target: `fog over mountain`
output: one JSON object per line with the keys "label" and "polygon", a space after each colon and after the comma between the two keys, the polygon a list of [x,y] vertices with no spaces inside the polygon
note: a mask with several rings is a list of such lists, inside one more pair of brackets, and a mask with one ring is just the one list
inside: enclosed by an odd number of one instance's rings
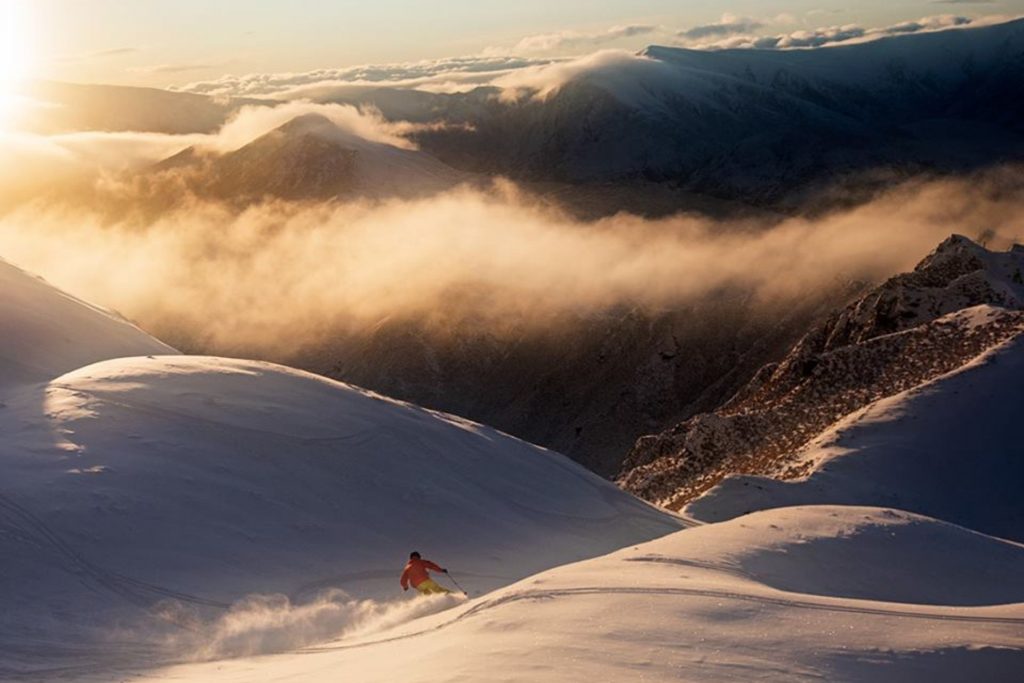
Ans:
{"label": "fog over mountain", "polygon": [[[884,278],[908,268],[949,233],[1018,235],[1021,141],[1019,98],[1024,22],[1016,22],[903,35],[820,49],[693,50],[653,47],[638,54],[610,50],[575,60],[459,60],[419,65],[413,79],[396,68],[360,69],[316,79],[261,80],[270,89],[316,84],[315,102],[228,99],[141,89],[39,86],[32,96],[60,104],[61,117],[10,137],[8,213],[0,225],[0,245],[9,258],[122,312],[182,348],[284,360],[419,403],[463,414],[569,454],[610,476],[636,437],[720,405],[766,362],[778,360],[813,322]],[[81,258],[56,257],[58,245],[74,245]],[[446,93],[437,78],[470,79]]]}
{"label": "fog over mountain", "polygon": [[[430,681],[814,681],[926,683],[969,680],[1018,683],[1024,664],[1024,464],[1019,417],[1024,392],[1024,19],[939,15],[908,21],[814,26],[807,15],[725,16],[683,27],[640,21],[515,36],[481,54],[408,63],[232,74],[166,90],[47,82],[8,92],[0,72],[0,679],[52,681]],[[189,4],[155,0],[125,10],[126,26],[189,17]],[[416,573],[414,548],[432,559],[440,595]],[[635,38],[666,43],[637,51],[605,49]],[[104,59],[140,59],[141,47],[96,52]],[[319,17],[311,4],[286,16]],[[152,74],[195,68],[163,63]]]}

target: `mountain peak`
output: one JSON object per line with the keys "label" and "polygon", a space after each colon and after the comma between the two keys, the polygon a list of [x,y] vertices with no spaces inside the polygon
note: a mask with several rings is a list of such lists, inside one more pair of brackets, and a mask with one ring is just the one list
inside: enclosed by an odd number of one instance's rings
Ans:
{"label": "mountain peak", "polygon": [[277,132],[288,134],[325,134],[336,133],[339,129],[331,120],[322,114],[314,113],[307,113],[295,117],[277,128]]}

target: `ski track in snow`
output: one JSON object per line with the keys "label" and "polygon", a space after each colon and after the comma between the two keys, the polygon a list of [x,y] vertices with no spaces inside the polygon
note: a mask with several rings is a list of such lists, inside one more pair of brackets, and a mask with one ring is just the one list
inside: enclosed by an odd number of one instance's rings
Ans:
{"label": "ski track in snow", "polygon": [[226,603],[191,595],[135,579],[107,570],[88,560],[48,527],[43,521],[23,506],[13,501],[10,497],[0,494],[0,519],[5,519],[4,526],[19,532],[29,537],[38,539],[58,552],[78,575],[86,577],[100,587],[139,607],[148,608],[153,604],[152,597],[168,598],[196,605],[226,609],[231,606]]}

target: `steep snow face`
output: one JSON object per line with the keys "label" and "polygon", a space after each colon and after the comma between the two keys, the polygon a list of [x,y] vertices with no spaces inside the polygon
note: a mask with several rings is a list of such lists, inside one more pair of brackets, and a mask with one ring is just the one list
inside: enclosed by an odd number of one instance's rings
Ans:
{"label": "steep snow face", "polygon": [[[747,386],[713,413],[697,416],[662,433],[641,438],[628,456],[620,481],[630,490],[649,499],[680,506],[733,473],[767,474],[790,478],[806,475],[812,465],[793,455],[838,420],[879,399],[899,393],[957,369],[997,345],[1024,333],[1024,252],[1018,247],[1002,254],[989,251],[963,237],[954,236],[944,242],[911,273],[896,276],[811,330],[779,364],[766,365]],[[978,495],[974,506],[984,507],[983,496]]]}
{"label": "steep snow face", "polygon": [[810,474],[787,482],[748,476],[730,477],[685,509],[702,520],[725,520],[753,510],[814,503],[883,505],[921,512],[1015,541],[1024,541],[1024,506],[1021,501],[1020,482],[1024,480],[1024,445],[1020,424],[1020,408],[1024,403],[1024,337],[1018,336],[962,369],[923,386],[877,402],[837,424],[796,457]]}
{"label": "steep snow face", "polygon": [[352,680],[426,682],[501,680],[559,682],[588,680],[705,681],[793,681],[896,682],[983,680],[1004,683],[1017,680],[1024,662],[1024,548],[923,517],[884,509],[817,507],[765,511],[726,523],[684,531],[600,558],[550,570],[446,613],[421,619],[377,635],[330,643],[295,654],[178,667],[141,676],[148,682],[334,681],[341,671]]}
{"label": "steep snow face", "polygon": [[[0,413],[0,482],[0,556],[7,558],[0,579],[0,652],[21,652],[26,628],[48,641],[72,638],[83,643],[115,638],[117,628],[131,628],[136,635],[163,628],[152,613],[197,609],[205,619],[249,593],[283,594],[301,602],[338,588],[358,598],[399,597],[398,577],[411,549],[452,569],[473,594],[505,585],[541,569],[588,557],[677,530],[682,522],[624,493],[563,457],[470,422],[396,402],[312,375],[264,363],[181,356],[108,360],[9,394]],[[75,655],[58,647],[43,659],[21,665],[29,669]]]}
{"label": "steep snow face", "polygon": [[175,350],[151,337],[116,315],[86,303],[56,289],[0,259],[0,391],[12,385],[47,380],[86,364],[115,357],[154,354],[174,354]]}

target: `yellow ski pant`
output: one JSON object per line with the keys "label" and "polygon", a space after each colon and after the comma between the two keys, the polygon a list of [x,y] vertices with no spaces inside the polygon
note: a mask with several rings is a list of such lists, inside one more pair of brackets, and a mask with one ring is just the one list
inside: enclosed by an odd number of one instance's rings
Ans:
{"label": "yellow ski pant", "polygon": [[416,590],[425,595],[441,593],[450,593],[451,591],[441,586],[431,579],[427,579],[416,586],[415,585]]}

